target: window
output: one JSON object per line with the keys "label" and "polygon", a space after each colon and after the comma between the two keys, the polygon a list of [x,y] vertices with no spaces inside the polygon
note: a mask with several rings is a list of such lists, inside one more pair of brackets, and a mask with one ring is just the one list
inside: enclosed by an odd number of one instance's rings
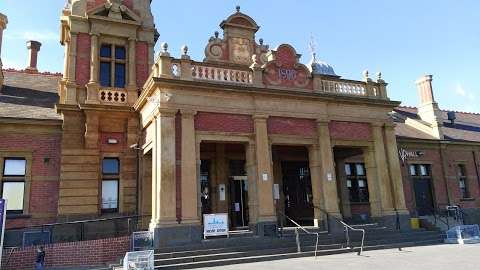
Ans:
{"label": "window", "polygon": [[460,191],[462,198],[469,198],[470,195],[469,194],[467,178],[466,169],[464,164],[459,164],[457,169],[458,171],[458,175],[459,185]]}
{"label": "window", "polygon": [[350,202],[369,202],[368,186],[367,183],[366,172],[364,163],[345,163],[345,170],[347,183],[347,187],[349,191]]}
{"label": "window", "polygon": [[126,84],[126,51],[125,47],[108,44],[103,44],[100,49],[100,82],[101,86],[106,87],[124,88]]}
{"label": "window", "polygon": [[118,158],[105,158],[102,162],[102,194],[101,209],[103,213],[111,213],[118,212],[119,198],[119,182],[120,166]]}
{"label": "window", "polygon": [[4,158],[4,164],[2,178],[2,198],[7,199],[7,213],[14,214],[22,214],[24,207],[25,186],[26,164],[26,160],[23,158]]}
{"label": "window", "polygon": [[426,164],[411,164],[409,167],[410,175],[416,177],[423,178],[430,178],[430,165]]}

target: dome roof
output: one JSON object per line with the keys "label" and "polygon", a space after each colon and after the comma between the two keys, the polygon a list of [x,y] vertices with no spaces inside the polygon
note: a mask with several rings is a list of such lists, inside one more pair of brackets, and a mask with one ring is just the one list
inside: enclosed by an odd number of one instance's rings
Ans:
{"label": "dome roof", "polygon": [[313,56],[308,66],[312,74],[321,75],[338,76],[335,72],[332,66],[325,62],[320,60],[317,60],[315,54],[313,54]]}

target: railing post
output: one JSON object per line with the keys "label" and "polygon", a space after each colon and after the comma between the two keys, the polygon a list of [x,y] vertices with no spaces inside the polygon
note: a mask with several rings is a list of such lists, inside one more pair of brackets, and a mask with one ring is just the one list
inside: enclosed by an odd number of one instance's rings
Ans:
{"label": "railing post", "polygon": [[162,43],[161,48],[162,46],[162,52],[159,53],[157,60],[155,64],[154,72],[154,76],[156,77],[171,78],[172,76],[172,72],[171,68],[172,58],[168,52],[168,44],[166,43]]}
{"label": "railing post", "polygon": [[192,66],[190,57],[188,54],[188,48],[187,46],[183,46],[182,49],[183,53],[181,57],[180,64],[180,73],[181,79],[190,81],[193,80],[192,71]]}
{"label": "railing post", "polygon": [[295,233],[297,248],[297,253],[301,253],[301,248],[299,236],[298,228],[295,228]]}

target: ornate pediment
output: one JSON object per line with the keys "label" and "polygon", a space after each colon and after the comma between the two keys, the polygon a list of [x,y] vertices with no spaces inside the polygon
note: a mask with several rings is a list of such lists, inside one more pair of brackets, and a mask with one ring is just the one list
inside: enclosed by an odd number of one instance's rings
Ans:
{"label": "ornate pediment", "polygon": [[254,54],[259,56],[258,61],[262,64],[266,63],[267,60],[266,55],[268,51],[268,45],[264,45],[262,39],[260,39],[258,44],[255,40],[255,34],[259,28],[257,24],[252,18],[245,14],[240,12],[240,8],[238,5],[236,12],[223,21],[220,25],[223,30],[223,38],[219,38],[219,33],[216,31],[214,36],[210,38],[205,50],[205,61],[210,62],[220,62],[244,65],[252,65],[252,57]]}
{"label": "ornate pediment", "polygon": [[123,4],[123,0],[107,0],[104,4],[88,12],[88,16],[96,16],[105,17],[110,19],[131,21],[141,23],[141,19],[131,10],[127,6]]}
{"label": "ornate pediment", "polygon": [[264,66],[264,83],[268,85],[293,88],[313,89],[313,84],[310,71],[305,65],[299,62],[301,55],[296,53],[295,49],[291,46],[287,44],[282,44],[275,50],[270,51],[268,57],[268,61]]}

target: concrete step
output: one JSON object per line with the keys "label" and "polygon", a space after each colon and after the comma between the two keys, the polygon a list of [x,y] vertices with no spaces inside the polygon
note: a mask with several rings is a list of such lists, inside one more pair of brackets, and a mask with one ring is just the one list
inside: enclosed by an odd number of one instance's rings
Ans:
{"label": "concrete step", "polygon": [[[270,251],[270,254],[257,254],[250,256],[248,256],[253,253],[244,254],[247,256],[235,256],[239,254],[231,254],[230,257],[210,257],[210,260],[203,260],[203,258],[198,258],[194,261],[188,262],[165,264],[160,264],[157,262],[155,269],[191,269],[205,267],[222,266],[226,265],[246,263],[294,258],[314,256],[314,246],[304,247],[304,251],[300,252],[293,250],[279,249]],[[440,244],[443,242],[438,239],[432,239],[428,240],[423,240],[395,243],[390,244],[368,245],[364,247],[364,251],[380,249],[396,248],[423,245],[431,245]],[[338,247],[331,249],[319,249],[316,256],[321,256],[351,252],[357,252],[358,248],[351,249],[347,248]]]}
{"label": "concrete step", "polygon": [[[216,266],[232,264],[282,259],[308,256],[312,256],[315,246],[315,242],[310,239],[304,239],[301,243],[302,252],[298,253],[296,243],[287,240],[283,245],[278,245],[271,247],[265,246],[262,248],[251,246],[236,247],[204,250],[197,250],[166,253],[156,253],[155,258],[156,269],[187,269],[211,266]],[[394,234],[389,237],[384,238],[380,238],[373,236],[365,240],[366,250],[372,249],[393,248],[420,245],[440,244],[443,240],[442,234],[435,232],[413,232],[402,234]],[[353,249],[345,248],[343,240],[341,242],[331,243],[320,243],[318,249],[318,256],[325,255],[356,251],[360,245],[359,241],[352,240]]]}

